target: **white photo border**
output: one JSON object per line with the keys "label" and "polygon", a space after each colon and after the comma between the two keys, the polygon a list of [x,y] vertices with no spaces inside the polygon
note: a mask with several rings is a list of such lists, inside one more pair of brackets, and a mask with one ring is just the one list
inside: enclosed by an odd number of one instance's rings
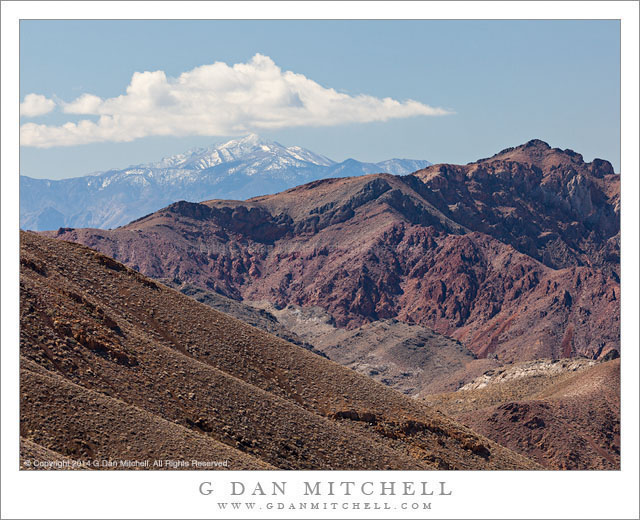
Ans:
{"label": "white photo border", "polygon": [[[638,10],[638,2],[563,1],[557,2],[374,2],[364,1],[342,2],[2,2],[2,105],[1,204],[2,328],[1,332],[2,406],[1,442],[2,518],[249,518],[419,518],[638,518],[638,314],[639,165]],[[336,471],[218,472],[212,471],[18,472],[18,356],[19,337],[18,288],[19,52],[19,19],[148,19],[151,13],[154,19],[614,19],[621,19],[621,112],[622,246],[621,328],[622,349],[622,467],[621,471],[459,472],[354,472]],[[453,495],[422,498],[409,497],[409,502],[431,502],[431,509],[414,511],[397,506],[408,497],[343,497],[335,500],[388,502],[400,508],[391,510],[309,510],[263,509],[259,511],[219,510],[216,503],[227,500],[230,481],[243,481],[249,490],[255,482],[286,481],[290,491],[285,502],[309,500],[299,494],[303,481],[397,481],[445,481]],[[198,488],[202,482],[211,482],[212,495],[200,495]],[[283,502],[282,498],[264,497],[257,501]]]}

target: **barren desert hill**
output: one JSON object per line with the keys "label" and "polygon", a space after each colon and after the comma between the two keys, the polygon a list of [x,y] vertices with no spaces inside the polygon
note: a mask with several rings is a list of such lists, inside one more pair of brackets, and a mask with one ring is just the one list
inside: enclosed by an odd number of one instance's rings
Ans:
{"label": "barren desert hill", "polygon": [[489,369],[501,367],[501,362],[494,357],[478,358],[461,343],[420,325],[408,324],[394,319],[382,320],[365,324],[354,329],[339,328],[329,313],[319,307],[302,307],[293,305],[277,308],[267,301],[251,302],[239,302],[216,293],[187,283],[176,284],[171,280],[162,280],[165,284],[178,289],[183,293],[211,307],[313,352],[370,377],[394,389],[410,396],[451,391],[455,391]]}
{"label": "barren desert hill", "polygon": [[457,389],[461,383],[454,376],[462,371],[473,372],[471,365],[496,366],[496,361],[479,359],[459,342],[418,325],[412,325],[393,319],[383,320],[365,324],[355,329],[337,328],[328,313],[319,307],[306,308],[290,305],[279,310],[267,302],[249,302],[254,306],[274,316],[284,327],[313,346],[315,350],[342,365],[353,369],[401,392],[410,395]]}
{"label": "barren desert hill", "polygon": [[428,392],[440,392],[455,390],[488,368],[499,366],[499,361],[492,359],[479,359],[459,342],[418,325],[411,325],[392,319],[369,323],[355,329],[337,328],[331,316],[320,307],[304,308],[292,305],[279,309],[268,302],[239,302],[214,292],[187,283],[176,284],[171,280],[161,280],[167,285],[211,307],[347,367],[351,368],[407,395]]}
{"label": "barren desert hill", "polygon": [[594,360],[578,359],[540,360],[490,370],[456,392],[421,396],[424,401],[444,411],[476,430],[551,469],[620,469],[620,359],[596,362]]}
{"label": "barren desert hill", "polygon": [[225,315],[148,278],[114,260],[84,246],[27,233],[21,233],[21,436],[28,442],[70,458],[167,458],[167,454],[177,458],[229,460],[229,469],[272,467],[287,469],[498,469],[537,468],[535,464],[435,411],[357,373]]}
{"label": "barren desert hill", "polygon": [[238,319],[245,323],[270,333],[288,342],[305,348],[320,356],[327,357],[324,353],[317,349],[310,342],[282,324],[275,315],[265,309],[256,307],[227,297],[214,291],[208,290],[187,282],[181,282],[170,279],[159,279],[163,284],[175,289],[188,296],[223,313]]}
{"label": "barren desert hill", "polygon": [[237,300],[266,301],[280,308],[290,305],[324,308],[340,327],[352,328],[388,318],[427,327],[458,340],[480,358],[497,355],[504,362],[582,355],[596,359],[619,347],[619,208],[615,194],[617,178],[605,161],[584,162],[574,152],[551,149],[546,143],[532,142],[487,160],[464,166],[436,165],[404,177],[378,175],[318,181],[277,194],[241,201],[179,202],[113,231],[62,228],[46,235],[89,245],[150,277],[192,284]]}

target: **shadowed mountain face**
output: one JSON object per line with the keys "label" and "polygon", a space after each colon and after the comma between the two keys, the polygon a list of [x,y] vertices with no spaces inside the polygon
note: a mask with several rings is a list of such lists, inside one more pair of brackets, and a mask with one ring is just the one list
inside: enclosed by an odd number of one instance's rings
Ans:
{"label": "shadowed mountain face", "polygon": [[20,176],[20,224],[23,229],[48,230],[66,226],[83,227],[114,228],[178,200],[199,201],[212,198],[242,199],[261,194],[278,192],[316,179],[377,173],[406,174],[429,165],[427,160],[392,159],[378,163],[364,163],[351,158],[339,163],[298,146],[286,147],[253,134],[248,136],[209,147],[195,149],[151,163],[69,179],[57,180],[36,179],[24,176]]}
{"label": "shadowed mountain face", "polygon": [[540,141],[534,141],[466,166],[436,165],[401,178],[385,174],[317,181],[277,194],[240,201],[178,202],[116,230],[62,229],[47,234],[93,247],[151,277],[186,282],[239,300],[266,301],[279,308],[292,304],[304,307],[319,306],[330,314],[336,326],[351,329],[370,322],[394,318],[406,323],[425,326],[460,341],[480,358],[497,355],[502,361],[579,356],[598,358],[619,347],[619,179],[605,160],[585,164],[576,152],[553,149]]}
{"label": "shadowed mountain face", "polygon": [[44,460],[105,459],[227,461],[221,469],[534,469],[540,466],[453,421],[426,406],[361,375],[193,300],[87,247],[22,232],[20,292],[21,334],[21,431],[23,458],[36,455]]}

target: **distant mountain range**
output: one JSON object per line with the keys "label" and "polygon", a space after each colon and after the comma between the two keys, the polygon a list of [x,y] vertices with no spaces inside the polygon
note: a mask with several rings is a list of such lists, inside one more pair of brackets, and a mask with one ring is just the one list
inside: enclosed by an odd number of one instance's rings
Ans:
{"label": "distant mountain range", "polygon": [[61,180],[36,179],[25,176],[20,176],[20,228],[38,231],[69,227],[115,228],[179,200],[198,202],[209,199],[246,199],[255,196],[276,193],[301,184],[324,178],[349,177],[375,173],[408,174],[432,164],[425,160],[392,159],[377,163],[364,163],[353,159],[337,162],[297,146],[287,147],[252,134],[243,138],[208,147],[195,149],[151,163],[74,178]]}

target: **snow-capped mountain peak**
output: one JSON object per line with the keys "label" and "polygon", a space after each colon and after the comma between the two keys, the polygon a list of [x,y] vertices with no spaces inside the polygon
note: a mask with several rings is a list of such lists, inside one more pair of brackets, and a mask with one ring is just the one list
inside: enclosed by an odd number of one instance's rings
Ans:
{"label": "snow-capped mountain peak", "polygon": [[194,148],[185,152],[164,158],[160,161],[111,170],[88,176],[56,181],[21,177],[21,226],[27,229],[41,230],[62,227],[116,227],[178,200],[197,202],[216,198],[243,199],[276,192],[319,179],[379,173],[406,174],[426,167],[430,162],[397,159],[376,163],[365,163],[350,159],[339,163],[299,146],[287,147],[253,134],[205,147]]}
{"label": "snow-capped mountain peak", "polygon": [[163,158],[159,161],[144,166],[155,169],[168,168],[176,168],[194,170],[202,170],[222,164],[236,161],[263,162],[270,159],[283,166],[287,164],[292,165],[303,166],[299,163],[309,163],[318,166],[329,166],[336,163],[326,157],[314,153],[299,146],[285,147],[279,143],[265,139],[256,134],[250,134],[241,138],[234,139],[207,147],[194,148],[183,153]]}

